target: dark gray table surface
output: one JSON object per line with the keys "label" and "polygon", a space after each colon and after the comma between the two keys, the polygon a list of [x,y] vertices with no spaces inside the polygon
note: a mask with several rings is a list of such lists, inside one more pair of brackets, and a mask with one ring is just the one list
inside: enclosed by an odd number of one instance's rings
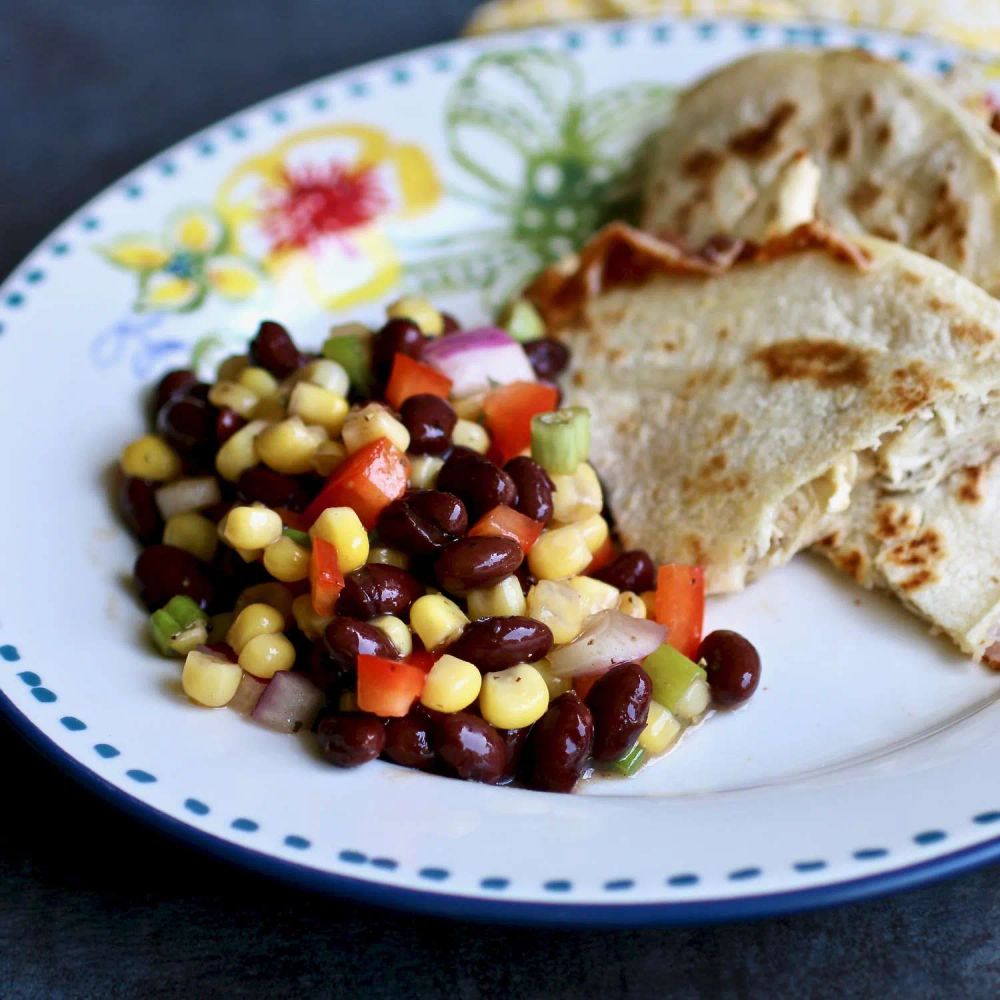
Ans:
{"label": "dark gray table surface", "polygon": [[[323,996],[378,997],[652,997],[826,996],[985,997],[1000,993],[1000,913],[996,867],[892,898],[807,915],[701,929],[565,932],[468,925],[386,912],[288,888],[219,862],[161,836],[79,789],[0,723],[0,781],[5,792],[0,819],[0,998]],[[0,120],[5,141],[0,160],[0,274],[4,274],[63,217],[124,172],[172,142],[253,101],[351,64],[454,36],[473,4],[466,0],[201,0],[97,0],[89,5],[62,0],[0,0]]]}

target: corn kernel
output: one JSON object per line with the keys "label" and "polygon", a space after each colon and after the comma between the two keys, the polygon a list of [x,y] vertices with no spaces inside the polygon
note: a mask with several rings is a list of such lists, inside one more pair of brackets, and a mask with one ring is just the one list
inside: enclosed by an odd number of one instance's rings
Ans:
{"label": "corn kernel", "polygon": [[391,615],[382,615],[370,619],[368,623],[383,632],[396,649],[400,657],[404,658],[410,655],[413,650],[412,634],[409,627],[398,617]]}
{"label": "corn kernel", "polygon": [[365,446],[381,438],[386,438],[402,452],[407,452],[410,442],[410,434],[404,425],[398,420],[381,404],[371,403],[361,409],[350,413],[343,424],[342,437],[349,454],[353,454]]}
{"label": "corn kernel", "polygon": [[243,675],[243,671],[238,664],[233,663],[223,657],[197,650],[193,650],[187,654],[182,671],[181,682],[185,694],[194,701],[207,707],[221,707],[229,703],[235,695]]}
{"label": "corn kernel", "polygon": [[268,427],[257,436],[255,443],[257,455],[261,461],[277,472],[294,475],[311,471],[313,467],[313,457],[320,444],[327,439],[326,432],[320,427],[308,426],[298,417],[293,416]]}
{"label": "corn kernel", "polygon": [[328,624],[333,620],[333,616],[327,616],[317,615],[313,607],[311,595],[307,593],[297,596],[292,603],[292,615],[298,627],[307,638],[315,641],[322,636]]}
{"label": "corn kernel", "polygon": [[452,443],[456,446],[466,447],[481,454],[485,454],[490,448],[490,438],[486,430],[479,424],[466,419],[458,419],[452,433]]}
{"label": "corn kernel", "polygon": [[368,535],[356,512],[351,507],[329,507],[322,512],[311,527],[310,534],[313,538],[321,538],[333,545],[336,550],[339,570],[345,575],[365,565],[369,555],[370,547]]}
{"label": "corn kernel", "polygon": [[422,297],[412,296],[405,296],[392,303],[387,309],[387,315],[391,318],[403,318],[408,319],[415,323],[426,336],[437,337],[444,332],[444,321],[442,315],[432,304]]}
{"label": "corn kernel", "polygon": [[308,364],[299,370],[298,376],[300,380],[326,389],[338,396],[346,398],[349,392],[350,384],[349,375],[342,365],[334,361],[326,359],[318,359]]}
{"label": "corn kernel", "polygon": [[421,640],[426,649],[432,650],[453,640],[459,636],[469,620],[457,604],[440,594],[426,594],[415,601],[410,610],[410,624]]}
{"label": "corn kernel", "polygon": [[408,569],[409,565],[409,557],[404,553],[386,546],[376,546],[370,548],[369,554],[367,560],[367,564],[376,564],[391,565],[403,569]]}
{"label": "corn kernel", "polygon": [[242,473],[258,463],[254,439],[268,426],[267,421],[255,420],[247,424],[228,438],[217,453],[215,463],[217,471],[226,481],[235,482]]}
{"label": "corn kernel", "polygon": [[259,400],[251,414],[252,419],[263,420],[269,423],[277,423],[285,419],[286,415],[285,405],[279,393]]}
{"label": "corn kernel", "polygon": [[347,450],[341,441],[328,440],[319,445],[313,456],[313,468],[316,473],[322,476],[328,476],[343,463],[347,456]]}
{"label": "corn kernel", "polygon": [[276,378],[266,369],[256,366],[248,366],[241,371],[236,380],[241,385],[253,391],[259,399],[263,399],[273,396],[278,392],[279,384]]}
{"label": "corn kernel", "polygon": [[532,664],[520,664],[505,670],[486,674],[482,681],[482,687],[479,697],[479,707],[485,721],[501,729],[518,729],[531,725],[545,714],[549,703],[549,690],[541,673]]}
{"label": "corn kernel", "polygon": [[483,681],[479,670],[474,664],[446,653],[434,663],[427,675],[420,701],[426,707],[435,711],[450,713],[460,711],[473,703],[480,694]]}
{"label": "corn kernel", "polygon": [[526,609],[526,601],[519,581],[516,576],[511,575],[502,579],[490,587],[469,590],[466,595],[466,599],[469,615],[473,620],[488,617],[523,615]]}
{"label": "corn kernel", "polygon": [[675,742],[682,730],[682,725],[669,710],[655,700],[650,702],[647,724],[640,734],[638,740],[639,744],[648,754],[662,754]]}
{"label": "corn kernel", "polygon": [[620,594],[617,605],[619,611],[631,617],[644,620],[647,616],[647,611],[646,606],[641,597],[633,591],[625,591]]}
{"label": "corn kernel", "polygon": [[709,706],[711,701],[711,691],[707,681],[699,677],[694,680],[675,705],[675,713],[680,719],[690,722],[695,720],[703,714]]}
{"label": "corn kernel", "polygon": [[239,656],[245,645],[256,636],[282,633],[285,623],[284,617],[278,609],[267,604],[255,603],[244,607],[237,615],[226,635],[226,641]]}
{"label": "corn kernel", "polygon": [[559,645],[571,642],[581,631],[585,615],[583,597],[567,583],[542,579],[529,590],[526,603],[526,612],[528,616],[546,625],[552,631],[554,642]]}
{"label": "corn kernel", "polygon": [[581,462],[574,473],[566,475],[555,475],[551,477],[555,488],[553,495],[553,519],[562,523],[572,523],[589,517],[601,511],[603,506],[603,495],[601,485],[593,467],[588,462]]}
{"label": "corn kernel", "polygon": [[592,555],[583,534],[575,525],[571,524],[544,531],[528,554],[529,567],[533,575],[542,580],[561,580],[580,574],[591,563]]}
{"label": "corn kernel", "polygon": [[434,489],[438,475],[444,464],[444,460],[436,456],[426,455],[418,455],[410,459],[410,467],[409,486],[414,489]]}
{"label": "corn kernel", "polygon": [[336,436],[341,432],[347,417],[349,406],[346,399],[325,388],[304,381],[298,383],[291,392],[288,405],[288,413],[301,418],[305,423],[320,426],[331,436]]}
{"label": "corn kernel", "polygon": [[124,448],[121,457],[121,468],[127,476],[157,481],[168,481],[180,475],[182,471],[182,464],[179,457],[166,441],[155,435],[146,435],[133,441]]}
{"label": "corn kernel", "polygon": [[191,511],[174,515],[165,522],[163,536],[164,544],[184,549],[203,561],[207,562],[211,560],[216,552],[218,541],[215,524],[203,515]]}
{"label": "corn kernel", "polygon": [[595,554],[602,546],[609,537],[609,527],[602,515],[598,513],[581,520],[575,522],[573,526],[580,530],[587,546],[591,553]]}
{"label": "corn kernel", "polygon": [[656,594],[654,590],[641,592],[639,596],[646,610],[646,617],[649,619],[655,619],[655,606]]}
{"label": "corn kernel", "polygon": [[238,615],[243,609],[252,604],[265,604],[277,610],[286,622],[292,615],[293,596],[288,587],[276,581],[268,581],[249,586],[242,591],[238,597],[234,607],[234,615]]}
{"label": "corn kernel", "polygon": [[618,589],[608,584],[588,576],[577,576],[568,581],[568,585],[580,595],[583,603],[585,617],[601,611],[616,608],[618,604],[620,593]]}
{"label": "corn kernel", "polygon": [[553,674],[548,660],[544,658],[533,663],[545,682],[548,689],[550,702],[573,688],[573,678],[568,676],[557,676]]}
{"label": "corn kernel", "polygon": [[291,669],[295,660],[295,648],[285,635],[279,632],[272,634],[259,634],[248,640],[239,654],[239,665],[249,673],[260,679],[270,679],[278,672]]}
{"label": "corn kernel", "polygon": [[277,579],[283,582],[296,582],[309,576],[310,553],[308,549],[285,535],[265,548],[263,556],[263,563],[266,570]]}
{"label": "corn kernel", "polygon": [[220,362],[217,369],[216,381],[237,381],[241,373],[250,366],[250,362],[249,357],[245,354],[228,356]]}
{"label": "corn kernel", "polygon": [[225,519],[224,540],[233,547],[249,550],[262,549],[281,538],[283,526],[280,515],[265,506],[236,506],[229,511]]}
{"label": "corn kernel", "polygon": [[487,393],[481,392],[452,401],[452,405],[458,418],[472,422],[477,422],[483,416],[483,404]]}
{"label": "corn kernel", "polygon": [[259,401],[258,395],[252,390],[236,382],[221,381],[212,386],[208,395],[209,402],[218,408],[229,408],[245,418],[250,416]]}

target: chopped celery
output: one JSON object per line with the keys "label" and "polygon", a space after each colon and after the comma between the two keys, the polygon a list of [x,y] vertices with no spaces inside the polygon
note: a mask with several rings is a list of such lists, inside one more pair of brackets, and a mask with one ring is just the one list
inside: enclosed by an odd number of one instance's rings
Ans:
{"label": "chopped celery", "polygon": [[178,627],[175,631],[188,627],[198,621],[207,621],[207,617],[204,611],[190,597],[179,595],[171,599],[163,610],[176,622]]}
{"label": "chopped celery", "polygon": [[639,769],[645,758],[646,752],[638,742],[620,758],[612,763],[611,767],[620,774],[627,777],[634,775]]}
{"label": "chopped celery", "polygon": [[679,705],[693,683],[708,678],[705,670],[668,644],[663,644],[646,657],[642,665],[651,678],[653,686],[653,698],[671,712],[676,713]]}
{"label": "chopped celery", "polygon": [[283,533],[284,535],[303,547],[311,547],[311,536],[306,532],[286,526],[283,526]]}
{"label": "chopped celery", "polygon": [[170,651],[185,657],[189,652],[206,643],[208,639],[207,621],[200,620],[182,628],[172,636],[169,642]]}
{"label": "chopped celery", "polygon": [[[531,418],[531,456],[551,475],[572,475],[589,450],[589,412],[582,408],[574,408],[539,414]],[[586,449],[582,454],[581,445]]]}
{"label": "chopped celery", "polygon": [[363,395],[368,395],[371,384],[371,372],[370,349],[367,339],[356,333],[330,336],[322,345],[322,355],[327,359],[339,363],[347,372],[352,388]]}
{"label": "chopped celery", "polygon": [[164,608],[153,613],[150,618],[150,631],[152,640],[160,652],[168,656],[176,654],[183,655],[207,641],[208,632],[206,615],[202,610],[191,598],[184,596],[174,596]]}
{"label": "chopped celery", "polygon": [[170,647],[170,641],[178,628],[178,624],[165,610],[161,609],[153,613],[150,618],[150,631],[152,640],[157,649],[165,656],[170,656],[173,652]]}
{"label": "chopped celery", "polygon": [[523,343],[534,341],[543,338],[546,332],[544,321],[535,307],[525,299],[518,298],[510,301],[503,308],[498,319],[498,324],[516,340]]}

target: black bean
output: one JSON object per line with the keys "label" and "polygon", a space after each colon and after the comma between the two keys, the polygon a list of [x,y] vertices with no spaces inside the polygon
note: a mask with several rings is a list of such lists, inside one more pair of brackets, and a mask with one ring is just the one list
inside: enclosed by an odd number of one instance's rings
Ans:
{"label": "black bean", "polygon": [[211,604],[214,596],[214,587],[203,563],[190,553],[174,546],[157,544],[145,549],[138,557],[134,566],[134,575],[139,588],[140,598],[151,611],[161,608],[172,598],[179,595],[188,596],[203,608]]}
{"label": "black bean", "polygon": [[728,630],[716,630],[703,639],[696,655],[696,660],[704,659],[714,702],[721,706],[730,706],[742,703],[751,697],[759,684],[761,669],[760,657],[755,647],[741,634]]}
{"label": "black bean", "polygon": [[360,713],[336,713],[326,716],[317,727],[316,732],[320,751],[328,762],[342,768],[356,767],[377,758],[385,748],[386,740],[385,726],[377,717]]}
{"label": "black bean", "polygon": [[276,471],[264,465],[256,465],[244,471],[237,480],[237,492],[243,499],[258,502],[272,508],[279,507],[295,511],[303,511],[317,492],[302,480]]}
{"label": "black bean", "polygon": [[479,619],[465,626],[461,635],[448,646],[447,652],[455,656],[473,663],[483,672],[499,671],[520,663],[534,662],[547,655],[553,644],[552,632],[547,626],[530,618],[521,616],[502,616]]}
{"label": "black bean", "polygon": [[435,563],[435,575],[441,587],[454,595],[463,595],[469,590],[489,586],[514,573],[522,563],[524,555],[519,543],[513,539],[502,537],[480,535],[466,537],[454,542],[443,551]]}
{"label": "black bean", "polygon": [[553,701],[544,716],[533,727],[527,750],[526,785],[537,790],[556,792],[570,792],[586,768],[594,737],[594,722],[590,711],[575,692],[568,692]]}
{"label": "black bean", "polygon": [[160,380],[156,387],[154,394],[154,410],[158,412],[166,402],[176,396],[187,394],[193,386],[197,385],[199,380],[193,371],[182,369],[167,372]]}
{"label": "black bean", "polygon": [[455,411],[447,401],[431,394],[420,394],[408,397],[403,403],[400,410],[400,417],[410,434],[409,451],[414,454],[442,455],[450,446],[452,433],[457,422]]}
{"label": "black bean", "polygon": [[134,536],[142,543],[149,544],[158,541],[162,538],[163,520],[155,501],[155,493],[162,483],[134,477],[122,476],[119,485],[119,507],[125,523]]}
{"label": "black bean", "polygon": [[405,570],[389,564],[368,564],[345,576],[345,584],[337,603],[336,608],[338,614],[356,618],[367,619],[380,615],[405,615],[415,600],[424,594],[426,588],[417,579]]}
{"label": "black bean", "polygon": [[335,657],[330,655],[323,641],[312,643],[312,647],[304,658],[296,657],[296,664],[303,664],[303,670],[312,681],[332,699],[336,699],[342,691],[355,688],[356,676],[353,668],[346,665],[344,656]]}
{"label": "black bean", "polygon": [[647,673],[637,663],[617,665],[599,678],[587,695],[586,702],[592,714],[594,726],[593,759],[602,762],[609,762],[618,759],[634,745],[646,724],[652,695],[652,683]]}
{"label": "black bean", "polygon": [[458,320],[452,314],[442,311],[440,313],[443,323],[443,327],[442,336],[445,336],[462,331],[462,327]]}
{"label": "black bean", "polygon": [[515,574],[523,593],[525,597],[531,589],[539,580],[531,572],[527,561],[525,560],[518,569]]}
{"label": "black bean", "polygon": [[464,504],[456,495],[436,490],[419,490],[410,492],[387,506],[380,516],[377,526],[379,537],[391,546],[413,555],[429,555],[439,551],[463,535],[468,527],[468,518]]}
{"label": "black bean", "polygon": [[231,409],[223,407],[219,409],[216,419],[215,430],[215,439],[216,445],[221,446],[237,431],[246,425],[246,419]]}
{"label": "black bean", "polygon": [[518,772],[527,745],[531,730],[531,726],[518,729],[497,730],[499,735],[504,744],[506,759],[504,773],[501,783],[507,784],[514,780]]}
{"label": "black bean", "polygon": [[434,728],[435,747],[439,758],[449,772],[462,779],[497,785],[502,780],[506,766],[506,751],[503,741],[495,729],[482,719],[467,712],[458,712],[439,717]]}
{"label": "black bean", "polygon": [[304,360],[285,327],[275,321],[264,321],[260,325],[256,334],[250,344],[250,354],[255,363],[267,370],[278,379],[284,378],[302,366]]}
{"label": "black bean", "polygon": [[516,494],[515,509],[526,516],[545,524],[551,520],[554,508],[553,501],[554,485],[548,474],[537,462],[526,456],[518,456],[505,463],[504,470],[515,484]]}
{"label": "black bean", "polygon": [[432,735],[432,722],[426,714],[415,712],[403,717],[390,719],[386,726],[386,743],[384,753],[387,758],[402,766],[426,771],[434,767],[436,759]]}
{"label": "black bean", "polygon": [[355,670],[357,666],[357,656],[362,655],[370,655],[398,659],[399,653],[386,634],[376,627],[354,618],[337,616],[327,626],[324,633],[324,643],[329,656],[344,670]]}
{"label": "black bean", "polygon": [[454,494],[462,499],[472,518],[477,519],[499,504],[514,506],[517,496],[516,488],[511,477],[486,457],[464,448],[456,448],[440,470],[437,481],[437,488]]}
{"label": "black bean", "polygon": [[570,361],[570,353],[568,348],[561,342],[552,338],[542,338],[523,345],[529,361],[537,377],[542,380],[552,381],[564,371]]}
{"label": "black bean", "polygon": [[210,451],[215,443],[215,409],[206,401],[191,395],[179,395],[171,398],[159,409],[157,417],[157,430],[177,451],[186,456],[193,453]]}
{"label": "black bean", "polygon": [[649,554],[642,550],[637,549],[623,552],[604,568],[593,574],[596,578],[621,590],[639,593],[655,589],[656,583],[656,566]]}
{"label": "black bean", "polygon": [[376,378],[383,383],[388,380],[395,355],[401,353],[413,358],[418,358],[426,340],[418,325],[411,320],[403,318],[392,318],[372,337],[372,365]]}

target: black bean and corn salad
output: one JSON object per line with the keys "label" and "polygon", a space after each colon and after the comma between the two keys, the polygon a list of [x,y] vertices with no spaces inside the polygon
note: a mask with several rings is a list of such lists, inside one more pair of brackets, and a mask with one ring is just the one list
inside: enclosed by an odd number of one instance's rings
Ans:
{"label": "black bean and corn salad", "polygon": [[589,460],[590,413],[562,407],[554,380],[569,361],[565,346],[548,337],[529,303],[517,301],[496,327],[466,329],[422,299],[404,298],[392,305],[381,330],[351,324],[334,329],[318,355],[302,352],[279,322],[263,322],[245,355],[224,360],[212,385],[186,370],[171,371],[156,386],[151,431],[121,453],[123,516],[144,547],[133,569],[156,649],[182,661],[181,684],[189,700],[206,708],[228,706],[277,731],[312,730],[323,758],[342,768],[381,758],[400,765],[476,781],[567,792],[592,768],[631,775],[648,759],[664,753],[713,707],[741,703],[754,692],[761,671],[755,647],[734,632],[717,631],[702,639],[704,584],[699,567],[657,565],[642,551],[617,552],[604,514],[601,484]]}

